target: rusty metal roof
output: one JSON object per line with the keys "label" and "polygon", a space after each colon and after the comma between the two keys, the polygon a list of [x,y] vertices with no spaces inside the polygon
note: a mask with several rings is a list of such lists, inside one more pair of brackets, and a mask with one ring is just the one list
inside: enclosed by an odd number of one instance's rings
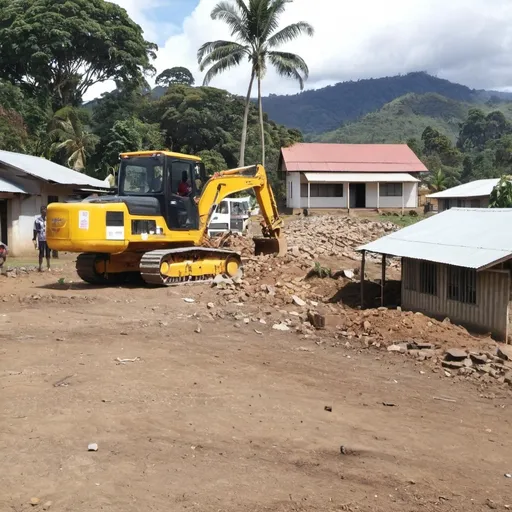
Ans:
{"label": "rusty metal roof", "polygon": [[341,144],[319,143],[299,143],[290,147],[281,149],[282,169],[288,172],[304,171],[315,172],[395,172],[428,172],[428,170],[411,149],[405,144]]}
{"label": "rusty metal roof", "polygon": [[512,223],[512,209],[474,208],[452,208],[362,246],[358,247],[357,250],[434,262],[481,270],[512,257],[512,232],[509,227]]}

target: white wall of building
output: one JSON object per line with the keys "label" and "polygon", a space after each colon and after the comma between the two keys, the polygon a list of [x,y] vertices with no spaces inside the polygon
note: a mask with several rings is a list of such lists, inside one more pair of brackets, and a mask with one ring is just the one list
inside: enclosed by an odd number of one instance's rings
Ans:
{"label": "white wall of building", "polygon": [[[328,208],[347,208],[347,199],[349,191],[349,183],[343,183],[343,197],[310,197],[309,202],[307,197],[301,197],[301,184],[307,184],[307,181],[303,174],[298,172],[287,173],[286,181],[287,187],[287,206],[290,208]],[[411,183],[403,183],[403,196],[390,196],[378,197],[378,187],[377,183],[366,183],[366,208],[392,208],[396,209],[403,208],[417,208],[418,204],[418,182]],[[331,185],[336,186],[333,182]]]}
{"label": "white wall of building", "polygon": [[9,248],[10,255],[15,256],[34,256],[36,253],[32,240],[35,217],[40,214],[41,205],[48,205],[48,196],[52,196],[57,197],[59,201],[64,201],[68,197],[72,195],[72,188],[45,184],[40,182],[39,194],[30,195],[26,194],[14,194],[11,198],[7,199],[7,221],[8,225],[7,234],[7,244]]}
{"label": "white wall of building", "polygon": [[286,193],[287,201],[286,203],[288,208],[300,208],[301,206],[300,190],[301,174],[302,173],[295,172],[291,173],[287,173],[286,178],[286,182],[287,191]]}

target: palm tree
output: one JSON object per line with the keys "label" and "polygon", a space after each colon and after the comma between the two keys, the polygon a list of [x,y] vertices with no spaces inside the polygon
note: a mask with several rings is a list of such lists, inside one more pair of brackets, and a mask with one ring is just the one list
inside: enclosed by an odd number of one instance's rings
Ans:
{"label": "palm tree", "polygon": [[50,148],[50,153],[53,155],[64,153],[68,166],[74,170],[82,172],[85,168],[87,158],[94,149],[99,140],[97,136],[84,130],[78,114],[74,108],[64,108],[56,112],[51,124],[52,128],[49,134],[50,138],[53,142]]}
{"label": "palm tree", "polygon": [[223,0],[217,4],[211,13],[211,19],[224,21],[231,30],[231,36],[235,37],[235,41],[219,40],[203,44],[198,51],[197,56],[201,71],[209,68],[204,78],[203,85],[208,85],[214,77],[231,68],[237,66],[246,58],[251,64],[251,72],[244,113],[240,151],[239,165],[243,166],[251,95],[254,80],[257,79],[259,119],[262,150],[262,164],[265,165],[265,140],[262,104],[261,83],[269,63],[275,68],[280,76],[293,78],[299,82],[301,91],[309,74],[308,66],[300,56],[287,52],[276,51],[277,47],[296,38],[302,34],[313,35],[315,29],[307,22],[297,22],[278,30],[280,15],[285,11],[286,5],[294,0]]}
{"label": "palm tree", "polygon": [[446,177],[442,170],[438,168],[435,172],[431,177],[430,182],[430,187],[433,191],[438,192],[439,192],[446,189]]}

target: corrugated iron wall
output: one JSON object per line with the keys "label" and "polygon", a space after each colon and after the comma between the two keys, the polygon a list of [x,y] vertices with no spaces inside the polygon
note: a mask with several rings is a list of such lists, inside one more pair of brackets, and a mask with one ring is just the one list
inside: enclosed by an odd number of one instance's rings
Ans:
{"label": "corrugated iron wall", "polygon": [[476,292],[476,304],[468,304],[448,299],[447,289],[448,285],[447,281],[448,269],[447,265],[437,264],[437,296],[418,292],[419,278],[417,260],[402,258],[402,306],[408,310],[419,311],[432,316],[447,317],[454,323],[462,324],[474,329],[491,332],[496,339],[507,341],[509,320],[510,274],[508,270],[490,270],[477,273]]}

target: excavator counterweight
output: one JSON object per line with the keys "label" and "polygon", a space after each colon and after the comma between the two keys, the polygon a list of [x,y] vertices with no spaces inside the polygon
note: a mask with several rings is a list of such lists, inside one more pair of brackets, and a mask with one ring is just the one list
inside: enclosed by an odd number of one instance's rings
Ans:
{"label": "excavator counterweight", "polygon": [[253,189],[263,217],[261,237],[254,237],[255,253],[285,255],[286,242],[282,233],[283,222],[279,215],[275,199],[264,168],[260,164],[223,171],[207,178],[204,166],[198,157],[164,151],[146,151],[121,154],[117,195],[94,197],[79,203],[52,203],[47,208],[47,243],[54,250],[80,253],[76,263],[77,272],[84,281],[96,284],[119,284],[134,276],[142,277],[147,284],[168,286],[186,283],[202,283],[213,280],[219,273],[233,277],[242,274],[241,254],[227,249],[211,247],[207,237],[207,227],[215,208],[227,195]]}

